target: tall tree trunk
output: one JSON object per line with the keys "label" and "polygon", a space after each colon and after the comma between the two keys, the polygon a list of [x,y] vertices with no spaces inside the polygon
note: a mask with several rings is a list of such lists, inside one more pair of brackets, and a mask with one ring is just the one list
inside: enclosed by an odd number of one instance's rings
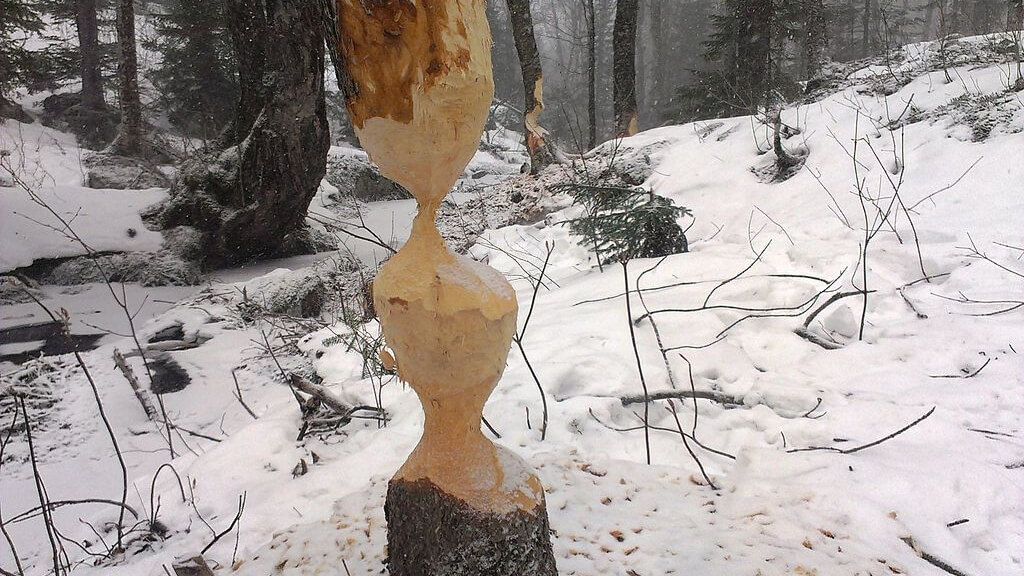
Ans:
{"label": "tall tree trunk", "polygon": [[826,9],[822,0],[811,0],[805,5],[804,36],[804,54],[806,65],[807,89],[808,93],[819,87],[821,83],[823,67],[825,62],[828,36],[828,24],[825,12]]}
{"label": "tall tree trunk", "polygon": [[544,109],[543,98],[543,74],[540,57],[536,42],[530,0],[506,0],[523,78],[525,97],[525,135],[527,148],[530,158],[530,174],[536,174],[545,167],[557,161],[551,145],[547,141],[548,132],[540,125],[540,116]]}
{"label": "tall tree trunk", "polygon": [[76,0],[76,25],[81,57],[82,105],[91,109],[101,109],[105,107],[102,76],[100,66],[97,14],[96,0]]}
{"label": "tall tree trunk", "polygon": [[925,14],[923,20],[923,28],[922,32],[923,40],[929,40],[932,38],[932,34],[935,27],[934,20],[935,10],[937,2],[944,0],[934,0],[927,3],[925,10]]}
{"label": "tall tree trunk", "polygon": [[872,0],[864,0],[861,18],[861,57],[867,57],[871,55],[871,18]]}
{"label": "tall tree trunk", "polygon": [[119,96],[121,115],[121,127],[117,137],[111,146],[112,151],[121,155],[143,157],[147,155],[142,135],[141,105],[139,92],[133,0],[118,0],[116,25],[119,53],[118,74],[120,82]]}
{"label": "tall tree trunk", "polygon": [[1024,25],[1024,0],[1009,0],[1008,13],[1007,18],[1008,22],[1007,26],[1016,44],[1016,70],[1017,78],[1012,88],[1016,91],[1020,91],[1024,90],[1024,70],[1022,70],[1022,52],[1021,43]]}
{"label": "tall tree trunk", "polygon": [[171,193],[171,198],[159,216],[163,227],[191,226],[201,233],[198,256],[208,268],[308,251],[312,246],[304,224],[308,206],[325,172],[329,138],[324,90],[325,30],[333,24],[324,21],[323,3],[306,0],[278,0],[266,3],[250,0],[230,0],[231,31],[239,64],[240,97],[235,120],[220,139],[217,150],[199,154],[183,166]]}
{"label": "tall tree trunk", "polygon": [[646,7],[646,0],[638,1],[637,28],[635,44],[635,89],[638,114],[638,131],[641,124],[640,110],[646,115],[648,111],[647,60],[646,48],[648,43],[643,36],[646,26],[647,12]]}
{"label": "tall tree trunk", "polygon": [[614,127],[616,137],[626,137],[635,134],[638,129],[636,92],[636,43],[638,7],[638,0],[617,0],[613,32],[613,97]]}
{"label": "tall tree trunk", "polygon": [[650,29],[652,40],[652,63],[651,102],[655,110],[659,110],[665,96],[665,88],[667,77],[666,63],[667,53],[665,42],[666,35],[663,20],[663,0],[651,0],[650,9]]}
{"label": "tall tree trunk", "polygon": [[593,149],[597,143],[597,114],[596,75],[597,65],[596,18],[594,0],[587,0],[586,11],[587,22],[588,78],[588,120],[589,126],[588,149]]}

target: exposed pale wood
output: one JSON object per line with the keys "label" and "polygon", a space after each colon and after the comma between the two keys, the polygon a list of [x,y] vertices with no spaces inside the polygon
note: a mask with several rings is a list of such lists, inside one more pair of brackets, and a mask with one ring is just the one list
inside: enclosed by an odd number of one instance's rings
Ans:
{"label": "exposed pale wood", "polygon": [[[415,196],[419,208],[408,242],[380,271],[373,285],[374,305],[400,378],[416,391],[424,410],[424,431],[420,442],[389,484],[388,502],[389,568],[392,576],[450,576],[474,574],[555,576],[554,561],[549,542],[543,487],[527,465],[507,451],[499,450],[481,431],[482,409],[504,370],[516,324],[518,308],[514,290],[501,274],[485,265],[448,251],[435,225],[435,212],[478,148],[493,95],[489,32],[483,0],[339,0],[340,51],[356,90],[346,100],[358,139],[385,176],[406,187]],[[501,559],[502,565],[482,564],[474,549]],[[509,519],[522,519],[523,530],[509,530]]]}

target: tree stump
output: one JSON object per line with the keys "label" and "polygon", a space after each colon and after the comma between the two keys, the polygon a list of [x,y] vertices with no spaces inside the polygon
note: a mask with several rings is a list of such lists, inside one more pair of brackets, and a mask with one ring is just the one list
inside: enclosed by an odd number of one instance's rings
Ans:
{"label": "tree stump", "polygon": [[464,501],[452,496],[427,479],[410,480],[399,479],[389,482],[385,512],[388,525],[388,562],[391,575],[426,576],[520,576],[524,575],[551,576],[557,575],[550,539],[546,508],[543,503],[531,513],[515,508],[506,513],[489,513],[478,510]]}
{"label": "tree stump", "polygon": [[483,0],[339,0],[339,50],[347,77],[340,82],[359,141],[385,176],[406,187],[417,200],[419,208],[408,243],[382,268],[374,282],[374,302],[387,343],[394,353],[398,375],[416,391],[424,410],[424,434],[412,454],[390,482],[385,510],[388,522],[388,559],[391,576],[556,576],[542,484],[524,461],[488,440],[481,431],[482,408],[502,375],[516,326],[518,307],[514,290],[501,274],[485,265],[449,252],[435,225],[436,210],[477,150],[493,95],[489,33]]}

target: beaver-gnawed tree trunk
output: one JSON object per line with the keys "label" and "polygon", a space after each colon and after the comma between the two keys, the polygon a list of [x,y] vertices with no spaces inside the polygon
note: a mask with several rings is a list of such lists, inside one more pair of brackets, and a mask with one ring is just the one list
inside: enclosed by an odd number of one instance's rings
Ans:
{"label": "beaver-gnawed tree trunk", "polygon": [[551,144],[547,139],[548,132],[541,127],[539,118],[544,108],[543,99],[543,71],[535,37],[530,0],[505,0],[509,10],[514,39],[522,71],[525,95],[525,135],[527,148],[530,158],[530,174],[536,174],[545,167],[557,162],[557,157]]}
{"label": "beaver-gnawed tree trunk", "polygon": [[187,226],[200,231],[199,244],[192,243],[189,256],[200,260],[208,268],[308,251],[312,247],[304,222],[310,202],[325,172],[329,138],[324,89],[325,37],[322,3],[303,0],[229,0],[230,24],[239,64],[240,98],[236,116],[213,150],[201,153],[186,162],[171,192],[171,198],[157,216],[164,228]]}

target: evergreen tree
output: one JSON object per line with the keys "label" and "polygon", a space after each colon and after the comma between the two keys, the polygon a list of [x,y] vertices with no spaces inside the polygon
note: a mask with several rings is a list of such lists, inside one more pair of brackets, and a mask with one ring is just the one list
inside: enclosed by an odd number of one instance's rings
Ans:
{"label": "evergreen tree", "polygon": [[692,215],[689,209],[675,205],[670,199],[658,195],[643,187],[626,187],[610,185],[590,185],[578,183],[553,185],[552,192],[565,192],[572,197],[575,204],[583,207],[584,213],[580,217],[567,221],[571,233],[582,238],[582,243],[594,249],[600,265],[616,262],[623,263],[635,258],[654,258],[688,251],[688,242],[684,232],[678,223],[679,219]]}
{"label": "evergreen tree", "polygon": [[34,3],[23,0],[0,0],[0,117],[8,116],[20,118],[23,112],[8,101],[7,97],[15,87],[33,84],[42,76],[39,55],[25,47],[26,37],[43,29],[43,25]]}
{"label": "evergreen tree", "polygon": [[786,44],[803,35],[800,29],[808,23],[805,4],[816,0],[724,0],[722,12],[712,15],[713,31],[705,46],[704,58],[711,65],[709,69],[696,73],[696,82],[677,91],[678,120],[686,121],[695,119],[754,113],[760,109],[769,107],[798,93],[796,82],[787,66],[784,51]]}
{"label": "evergreen tree", "polygon": [[162,54],[161,64],[148,75],[158,90],[160,104],[173,124],[188,134],[210,139],[217,135],[232,118],[238,95],[237,61],[227,25],[227,4],[225,0],[175,0],[169,4],[168,12],[158,18],[158,36],[151,46]]}

